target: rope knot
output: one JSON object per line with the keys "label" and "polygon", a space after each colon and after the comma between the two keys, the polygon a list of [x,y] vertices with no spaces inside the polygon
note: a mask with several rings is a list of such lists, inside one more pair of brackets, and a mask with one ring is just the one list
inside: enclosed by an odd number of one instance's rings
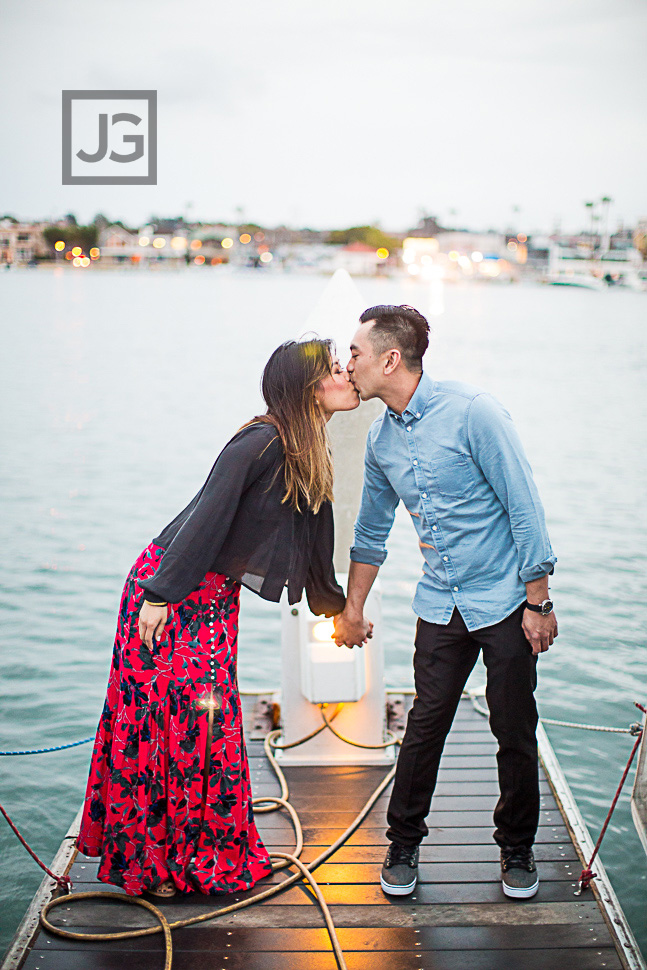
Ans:
{"label": "rope knot", "polygon": [[580,895],[589,888],[591,881],[596,878],[597,874],[592,871],[590,867],[585,867],[582,871],[578,885],[578,889],[574,895]]}

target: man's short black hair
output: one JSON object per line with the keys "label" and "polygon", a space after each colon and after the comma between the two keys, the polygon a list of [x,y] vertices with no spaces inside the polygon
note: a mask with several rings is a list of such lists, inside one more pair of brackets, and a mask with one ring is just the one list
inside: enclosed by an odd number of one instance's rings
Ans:
{"label": "man's short black hair", "polygon": [[403,362],[408,370],[417,373],[422,372],[422,358],[428,347],[429,341],[429,325],[425,317],[414,308],[407,305],[379,305],[367,309],[360,316],[361,324],[375,319],[375,323],[370,332],[370,338],[376,352],[380,354],[392,347],[397,347],[401,354]]}

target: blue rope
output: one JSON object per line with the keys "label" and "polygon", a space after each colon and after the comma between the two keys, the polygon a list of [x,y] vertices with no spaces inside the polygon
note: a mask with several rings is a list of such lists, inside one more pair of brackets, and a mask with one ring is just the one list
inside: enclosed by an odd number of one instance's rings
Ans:
{"label": "blue rope", "polygon": [[12,756],[33,755],[58,751],[70,748],[84,744],[94,740],[96,735],[78,741],[51,747],[32,750],[0,751],[0,756]]}

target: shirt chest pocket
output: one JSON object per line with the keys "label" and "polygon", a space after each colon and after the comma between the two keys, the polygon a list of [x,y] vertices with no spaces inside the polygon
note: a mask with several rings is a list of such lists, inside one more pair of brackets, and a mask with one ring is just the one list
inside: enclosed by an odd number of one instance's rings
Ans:
{"label": "shirt chest pocket", "polygon": [[429,461],[429,466],[433,485],[442,496],[450,498],[459,498],[467,496],[472,490],[476,484],[476,478],[472,460],[468,457],[463,455],[454,455],[453,457]]}

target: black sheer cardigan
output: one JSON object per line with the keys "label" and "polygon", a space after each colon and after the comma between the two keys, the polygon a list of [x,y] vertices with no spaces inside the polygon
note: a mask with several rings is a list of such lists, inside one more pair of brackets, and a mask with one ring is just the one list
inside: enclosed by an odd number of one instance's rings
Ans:
{"label": "black sheer cardigan", "polygon": [[314,614],[336,615],[344,609],[345,595],[336,580],[333,566],[334,530],[332,508],[329,502],[324,503],[317,515],[310,510],[299,513],[282,500],[285,493],[284,454],[280,439],[272,424],[257,423],[241,430],[230,440],[218,457],[203,487],[190,503],[153,541],[166,551],[154,576],[141,583],[147,600],[178,603],[198,587],[207,572],[213,571],[235,579],[267,600],[278,602],[286,584],[289,604],[299,602],[305,589],[309,605]]}

